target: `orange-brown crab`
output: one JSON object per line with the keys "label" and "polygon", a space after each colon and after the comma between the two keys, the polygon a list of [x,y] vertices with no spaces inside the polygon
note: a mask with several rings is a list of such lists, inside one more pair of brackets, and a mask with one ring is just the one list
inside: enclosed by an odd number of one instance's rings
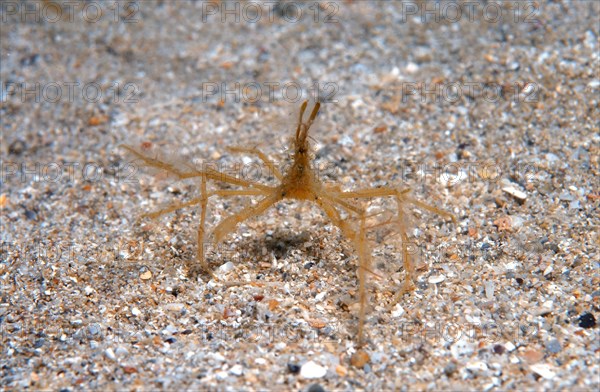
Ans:
{"label": "orange-brown crab", "polygon": [[[396,217],[382,224],[393,224],[401,238],[403,263],[405,271],[405,284],[396,296],[394,303],[405,292],[412,289],[414,270],[408,249],[408,239],[405,207],[410,204],[455,220],[453,215],[408,196],[409,189],[400,190],[392,187],[386,187],[341,191],[339,186],[326,186],[319,179],[313,166],[308,134],[320,108],[320,102],[315,104],[305,123],[304,116],[308,104],[306,100],[301,107],[291,148],[293,152],[292,162],[287,171],[283,173],[271,162],[265,154],[255,148],[233,147],[228,151],[256,155],[269,169],[280,182],[278,186],[270,186],[229,175],[214,169],[181,168],[169,162],[150,156],[127,145],[122,146],[148,167],[164,170],[179,179],[197,178],[201,181],[200,196],[185,203],[174,204],[146,216],[155,217],[189,206],[200,205],[201,209],[198,232],[197,263],[190,266],[192,274],[198,267],[211,274],[211,270],[205,258],[204,249],[206,212],[208,199],[213,196],[251,196],[260,197],[256,205],[249,206],[219,222],[212,232],[211,244],[217,244],[236,228],[238,224],[248,219],[259,215],[278,202],[284,199],[304,200],[316,203],[325,213],[331,221],[353,245],[358,255],[359,302],[358,345],[363,345],[367,300],[366,286],[367,274],[372,273],[371,264],[371,253],[366,231],[371,228],[366,223],[368,216],[365,209],[350,201],[354,199],[365,199],[391,197],[396,201],[397,208]],[[207,180],[233,185],[242,189],[220,189],[207,192]]]}

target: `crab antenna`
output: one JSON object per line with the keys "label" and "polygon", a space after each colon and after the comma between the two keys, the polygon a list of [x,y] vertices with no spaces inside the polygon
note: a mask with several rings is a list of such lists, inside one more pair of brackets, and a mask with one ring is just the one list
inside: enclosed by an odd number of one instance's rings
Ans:
{"label": "crab antenna", "polygon": [[320,102],[316,102],[314,107],[309,118],[309,120],[307,124],[307,132],[308,130],[312,124],[317,115],[320,108]]}
{"label": "crab antenna", "polygon": [[302,118],[307,104],[307,100],[302,104],[299,122],[296,134],[296,143],[304,143],[307,137],[309,130],[317,115],[320,108],[320,103],[316,102],[311,113],[307,122],[305,123],[302,122]]}
{"label": "crab antenna", "polygon": [[299,117],[298,124],[296,132],[296,140],[298,140],[300,133],[301,128],[303,124],[302,123],[303,116],[307,106],[308,102],[309,101],[304,101],[302,105],[301,105]]}

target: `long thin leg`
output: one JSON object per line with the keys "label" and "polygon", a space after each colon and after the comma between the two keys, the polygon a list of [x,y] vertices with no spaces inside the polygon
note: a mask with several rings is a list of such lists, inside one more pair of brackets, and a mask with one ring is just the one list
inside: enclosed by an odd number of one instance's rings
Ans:
{"label": "long thin leg", "polygon": [[457,222],[456,217],[452,214],[443,210],[437,208],[426,203],[420,201],[413,198],[408,197],[404,196],[402,200],[415,205],[426,210],[445,217],[449,218],[454,222],[452,223],[457,224]]}
{"label": "long thin leg", "polygon": [[408,250],[409,242],[407,232],[403,207],[403,200],[401,195],[396,195],[396,200],[398,211],[398,216],[395,223],[401,238],[403,265],[405,273],[404,285],[398,292],[388,307],[390,308],[395,305],[404,294],[414,289],[414,264]]}
{"label": "long thin leg", "polygon": [[133,148],[126,145],[120,145],[125,149],[135,156],[138,159],[142,160],[146,166],[164,170],[174,175],[180,180],[191,178],[204,177],[217,181],[245,187],[261,189],[267,191],[272,191],[276,188],[270,186],[234,177],[211,168],[207,168],[204,170],[198,170],[191,168],[187,171],[182,171],[173,164],[154,158],[149,157]]}
{"label": "long thin leg", "polygon": [[[190,174],[180,170],[172,164],[158,159],[149,157],[142,153],[138,151],[134,148],[124,144],[119,145],[132,154],[138,159],[142,160],[146,166],[153,167],[158,169],[165,170],[175,175],[180,179],[184,178],[185,175]],[[198,176],[202,176],[204,173],[198,173]]]}
{"label": "long thin leg", "polygon": [[400,191],[393,188],[385,188],[381,188],[361,189],[353,191],[348,191],[336,193],[336,196],[343,199],[350,198],[371,198],[391,196],[395,196],[399,194],[404,194],[409,192],[411,190],[407,189]]}
{"label": "long thin leg", "polygon": [[159,210],[148,213],[143,214],[142,217],[148,217],[153,219],[165,214],[181,209],[192,206],[202,203],[202,197],[197,197],[199,198],[194,198],[187,202],[181,203],[174,203],[166,207]]}
{"label": "long thin leg", "polygon": [[315,201],[323,210],[335,226],[336,226],[341,230],[345,237],[350,240],[354,239],[356,235],[356,231],[352,229],[351,225],[346,221],[342,219],[338,210],[325,198],[320,198]]}
{"label": "long thin leg", "polygon": [[[198,228],[197,243],[197,259],[199,263],[201,268],[212,275],[212,273],[208,264],[205,259],[204,250],[204,239],[205,229],[206,213],[208,200],[208,196],[206,186],[206,178],[203,175],[201,185],[201,216],[200,223]],[[190,273],[193,274],[197,273],[195,266],[190,266]]]}
{"label": "long thin leg", "polygon": [[[142,217],[148,217],[153,219],[165,214],[181,209],[199,204],[203,202],[203,196],[191,199],[190,201],[182,203],[173,203],[167,207],[153,212],[147,213],[142,215]],[[209,198],[216,195],[221,196],[227,197],[238,196],[259,196],[267,194],[259,189],[244,189],[242,190],[217,190],[209,192],[206,196]],[[205,177],[203,177],[203,181],[205,181]]]}
{"label": "long thin leg", "polygon": [[366,272],[372,268],[370,267],[371,261],[371,254],[366,236],[365,217],[362,216],[359,232],[355,240],[355,245],[358,253],[359,265],[358,275],[359,279],[359,298],[360,304],[358,334],[358,346],[361,347],[364,345],[364,326],[366,318],[367,290],[366,292]]}
{"label": "long thin leg", "polygon": [[209,198],[215,195],[227,197],[236,196],[263,196],[269,194],[261,189],[251,189],[235,190],[226,189],[222,190],[216,190],[209,193]]}
{"label": "long thin leg", "polygon": [[[402,201],[398,195],[396,199],[398,210],[397,217],[398,218],[367,227],[365,223],[361,228],[370,229],[390,224],[395,224],[397,228],[396,234],[401,236],[402,255],[403,265],[405,272],[405,279],[403,287],[399,290],[388,307],[390,308],[394,306],[404,294],[411,291],[414,287],[414,263],[410,255],[409,248],[409,238],[408,238],[404,214],[402,207]],[[369,217],[366,215],[365,220]]]}
{"label": "long thin leg", "polygon": [[258,205],[247,207],[239,212],[229,216],[220,222],[213,231],[214,236],[213,240],[215,244],[218,243],[240,223],[252,217],[259,215],[281,199],[281,195],[277,193],[266,197],[259,201]]}
{"label": "long thin leg", "polygon": [[268,158],[264,153],[259,150],[255,148],[235,147],[228,147],[227,150],[234,152],[252,154],[257,155],[262,162],[269,168],[277,179],[283,180],[283,176],[277,167]]}
{"label": "long thin leg", "polygon": [[327,192],[323,191],[323,197],[334,203],[338,204],[346,210],[350,214],[354,213],[359,215],[363,215],[364,211],[362,208],[355,206],[344,200],[338,197],[340,194],[333,192]]}
{"label": "long thin leg", "polygon": [[390,305],[391,306],[396,304],[402,295],[414,288],[414,263],[408,251],[409,241],[405,221],[404,210],[403,208],[404,204],[409,203],[426,210],[451,219],[456,224],[456,219],[454,215],[423,202],[407,196],[410,190],[406,189],[401,191],[391,188],[376,188],[374,189],[360,189],[355,191],[341,192],[334,192],[335,196],[340,199],[353,198],[369,198],[393,196],[397,204],[397,218],[395,221],[398,232],[401,237],[403,265],[405,270],[405,281],[403,286],[398,292]]}
{"label": "long thin leg", "polygon": [[255,188],[271,192],[276,188],[258,183],[253,182],[234,177],[213,169],[207,168],[205,172],[206,177],[213,180],[246,187],[251,188]]}
{"label": "long thin leg", "polygon": [[336,208],[327,201],[323,199],[318,199],[317,203],[326,213],[332,222],[342,230],[343,234],[353,243],[358,255],[359,305],[358,344],[360,348],[364,343],[364,326],[366,317],[367,294],[366,289],[366,274],[371,271],[371,254],[366,236],[365,213],[361,214],[360,218],[361,222],[358,231],[353,230],[340,216]]}
{"label": "long thin leg", "polygon": [[[456,217],[452,214],[433,206],[405,195],[410,192],[410,189],[406,189],[401,191],[391,188],[376,188],[372,189],[362,189],[354,191],[340,192],[332,192],[338,199],[357,198],[371,198],[391,196],[397,197],[400,200],[417,206],[421,208],[434,213],[451,219],[456,224]],[[399,205],[402,203],[398,201]]]}

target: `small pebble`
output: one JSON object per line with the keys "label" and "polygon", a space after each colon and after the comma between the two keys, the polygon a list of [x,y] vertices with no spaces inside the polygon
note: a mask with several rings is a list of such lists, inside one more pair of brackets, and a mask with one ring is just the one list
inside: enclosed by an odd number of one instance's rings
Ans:
{"label": "small pebble", "polygon": [[513,215],[512,217],[511,215],[511,222],[513,230],[517,230],[521,228],[523,226],[524,220],[523,218],[517,215]]}
{"label": "small pebble", "polygon": [[449,377],[454,373],[456,372],[457,368],[456,364],[454,362],[450,362],[445,366],[443,371],[446,376]]}
{"label": "small pebble", "polygon": [[553,379],[556,375],[552,368],[549,364],[544,363],[540,363],[538,364],[534,364],[530,366],[530,369],[537,374],[543,378],[548,380]]}
{"label": "small pebble", "polygon": [[491,301],[494,297],[495,284],[494,281],[489,280],[484,283],[485,291],[486,298]]}
{"label": "small pebble", "polygon": [[32,220],[37,220],[37,214],[35,212],[28,209],[25,209],[25,212],[24,212],[27,219]]}
{"label": "small pebble", "polygon": [[216,379],[221,381],[226,379],[228,377],[228,373],[225,371],[220,371],[215,374]]}
{"label": "small pebble", "polygon": [[22,140],[18,139],[9,145],[8,149],[8,153],[10,154],[17,155],[21,155],[27,148],[27,147],[26,143]]}
{"label": "small pebble", "polygon": [[327,372],[326,368],[312,361],[308,361],[301,367],[300,372],[301,377],[306,379],[310,379],[321,378],[325,376]]}
{"label": "small pebble", "polygon": [[351,358],[351,362],[350,360],[352,366],[358,368],[362,368],[369,362],[370,358],[370,357],[366,352],[362,350],[358,350]]}
{"label": "small pebble", "polygon": [[527,199],[527,194],[520,190],[514,187],[510,186],[502,188],[502,190],[506,193],[507,193],[520,201],[523,201]]}
{"label": "small pebble", "polygon": [[307,392],[325,392],[325,390],[321,385],[317,384],[313,384],[308,387]]}
{"label": "small pebble", "polygon": [[474,362],[469,362],[466,366],[466,367],[469,371],[477,373],[482,372],[488,370],[488,366],[485,362],[481,361],[472,361]]}
{"label": "small pebble", "polygon": [[531,364],[536,363],[542,360],[544,356],[544,355],[541,351],[534,349],[530,349],[523,351],[520,355],[522,359]]}
{"label": "small pebble", "polygon": [[123,366],[123,370],[126,374],[130,374],[137,373],[137,369],[135,367],[129,366]]}
{"label": "small pebble", "polygon": [[109,348],[105,350],[105,356],[109,359],[113,361],[117,361],[115,360],[117,359],[115,353],[112,348]]}
{"label": "small pebble", "polygon": [[291,363],[288,363],[287,366],[290,373],[295,374],[299,373],[301,368],[299,365]]}
{"label": "small pebble", "polygon": [[516,346],[511,342],[509,341],[505,343],[504,346],[508,352],[511,352],[515,350],[516,348]]}
{"label": "small pebble", "polygon": [[400,304],[396,304],[391,314],[392,314],[392,317],[397,318],[402,316],[405,312],[405,311]]}
{"label": "small pebble", "polygon": [[593,314],[589,313],[583,313],[579,318],[579,326],[583,328],[593,328],[596,324],[596,320]]}
{"label": "small pebble", "polygon": [[494,353],[500,355],[505,353],[506,352],[506,348],[502,345],[500,344],[496,344],[495,346],[494,344],[493,351]]}
{"label": "small pebble", "polygon": [[223,274],[227,273],[231,271],[235,268],[235,265],[230,261],[225,263],[218,268],[220,273],[224,273]]}
{"label": "small pebble", "polygon": [[120,346],[118,346],[114,352],[116,357],[125,357],[129,355],[129,351],[124,347]]}
{"label": "small pebble", "polygon": [[102,331],[101,332],[101,327],[96,323],[95,323],[88,326],[87,329],[89,337],[92,338],[99,337]]}
{"label": "small pebble", "polygon": [[308,320],[308,322],[311,327],[316,329],[320,329],[324,328],[327,324],[324,321],[316,319],[312,319]]}
{"label": "small pebble", "polygon": [[176,313],[180,312],[184,309],[185,305],[182,303],[170,303],[166,304],[162,307],[167,311],[168,311]]}
{"label": "small pebble", "polygon": [[463,337],[452,345],[450,349],[452,356],[456,359],[463,357],[468,357],[473,353],[475,349],[474,344],[470,342],[464,337]]}
{"label": "small pebble", "polygon": [[236,376],[241,376],[243,373],[243,368],[240,364],[236,364],[229,369],[229,373],[230,373]]}
{"label": "small pebble", "polygon": [[415,63],[413,62],[409,62],[406,67],[405,69],[407,73],[411,73],[411,74],[416,72],[419,70],[419,66]]}
{"label": "small pebble", "polygon": [[216,352],[217,353],[212,353],[212,357],[217,363],[221,363],[225,361],[225,357],[220,353]]}
{"label": "small pebble", "polygon": [[429,277],[428,282],[432,284],[435,284],[440,283],[444,281],[446,277],[443,275],[436,275],[438,276],[433,276]]}
{"label": "small pebble", "polygon": [[348,372],[347,368],[341,365],[337,365],[336,368],[336,372],[340,377],[344,377],[346,376]]}
{"label": "small pebble", "polygon": [[562,347],[559,341],[555,339],[551,340],[546,343],[546,348],[548,351],[549,352],[554,354],[559,353],[562,349]]}
{"label": "small pebble", "polygon": [[178,330],[175,326],[171,325],[168,325],[168,326],[160,332],[164,335],[172,335],[177,333],[178,331]]}
{"label": "small pebble", "polygon": [[569,193],[565,191],[559,197],[560,200],[565,201],[570,201],[574,200],[574,197]]}
{"label": "small pebble", "polygon": [[381,351],[376,351],[378,352],[374,352],[371,356],[371,362],[374,363],[379,363],[383,359],[385,354]]}

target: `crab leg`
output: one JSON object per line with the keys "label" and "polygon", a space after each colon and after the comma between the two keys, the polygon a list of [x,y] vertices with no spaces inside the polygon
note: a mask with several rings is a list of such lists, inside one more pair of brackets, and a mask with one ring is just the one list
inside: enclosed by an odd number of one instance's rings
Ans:
{"label": "crab leg", "polygon": [[197,243],[197,259],[202,267],[205,271],[211,273],[210,268],[204,257],[204,242],[205,226],[206,214],[208,199],[207,191],[206,186],[206,177],[203,175],[201,185],[201,217],[200,224],[198,228]]}
{"label": "crab leg", "polygon": [[359,296],[360,304],[358,334],[358,346],[362,347],[364,343],[363,339],[364,333],[364,327],[366,316],[366,305],[367,301],[366,282],[366,272],[370,270],[371,258],[371,254],[366,237],[365,220],[364,215],[361,219],[360,229],[355,241],[360,267],[358,271],[359,281]]}
{"label": "crab leg", "polygon": [[145,165],[166,171],[175,175],[180,180],[191,178],[204,177],[217,181],[228,183],[234,185],[244,186],[250,188],[255,188],[267,191],[272,191],[276,188],[273,187],[249,181],[234,177],[211,168],[206,168],[206,170],[202,170],[190,169],[190,171],[184,171],[180,170],[170,163],[157,159],[149,157],[126,145],[121,146],[131,153],[137,158],[143,161]]}
{"label": "crab leg", "polygon": [[365,215],[361,214],[361,221],[359,230],[355,231],[342,219],[336,208],[327,201],[322,199],[317,199],[317,204],[322,208],[333,223],[338,226],[345,236],[354,243],[354,246],[358,254],[359,304],[360,302],[358,333],[358,343],[360,348],[364,343],[363,339],[366,314],[367,295],[366,288],[366,273],[369,272],[376,274],[371,270],[371,255],[366,236],[365,221]]}
{"label": "crab leg", "polygon": [[255,148],[235,147],[229,147],[226,149],[232,152],[252,154],[257,155],[262,162],[269,168],[277,179],[283,180],[283,176],[277,167],[268,158],[264,153],[259,150]]}
{"label": "crab leg", "polygon": [[261,214],[271,206],[281,199],[281,195],[278,193],[275,193],[260,200],[256,206],[247,207],[241,211],[227,217],[218,224],[213,231],[214,239],[214,243],[218,243],[228,234],[235,229],[238,224],[250,218]]}
{"label": "crab leg", "polygon": [[[146,217],[154,219],[162,215],[170,213],[175,211],[181,209],[203,203],[203,196],[194,198],[187,202],[181,203],[173,203],[167,207],[150,213],[143,214],[142,217]],[[218,190],[212,191],[207,194],[207,198],[218,195],[219,196],[229,197],[236,196],[258,196],[267,194],[263,190],[257,189],[243,189],[241,190]],[[202,177],[204,182],[206,177]]]}

